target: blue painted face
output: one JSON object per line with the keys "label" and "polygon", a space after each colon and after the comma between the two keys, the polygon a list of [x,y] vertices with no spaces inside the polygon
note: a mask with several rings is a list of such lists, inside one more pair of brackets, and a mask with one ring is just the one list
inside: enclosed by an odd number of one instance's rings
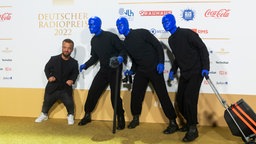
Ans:
{"label": "blue painted face", "polygon": [[90,18],[88,22],[90,32],[93,34],[97,35],[101,33],[101,19],[100,18],[95,16],[95,17]]}
{"label": "blue painted face", "polygon": [[125,35],[125,36],[128,35],[129,31],[130,31],[129,26],[128,20],[124,17],[120,17],[122,18],[117,19],[116,24],[117,30],[118,28],[119,33]]}
{"label": "blue painted face", "polygon": [[177,29],[176,25],[176,21],[174,15],[170,14],[167,14],[163,16],[162,20],[162,24],[165,30],[171,32],[172,35]]}

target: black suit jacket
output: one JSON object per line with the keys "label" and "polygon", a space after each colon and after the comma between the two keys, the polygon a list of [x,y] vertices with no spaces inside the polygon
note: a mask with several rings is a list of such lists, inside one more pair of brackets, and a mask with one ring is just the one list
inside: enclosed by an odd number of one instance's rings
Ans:
{"label": "black suit jacket", "polygon": [[[79,73],[77,60],[74,59],[70,57],[66,64],[67,69],[64,71],[62,70],[61,63],[62,60],[61,55],[52,56],[45,66],[45,67],[44,71],[47,78],[47,79],[52,76],[56,77],[56,81],[52,82],[48,82],[45,89],[45,92],[50,94],[56,90],[59,89],[65,89],[69,95],[72,95],[72,86],[68,86],[66,83],[67,80],[73,80],[74,84],[76,80]],[[66,78],[62,78],[64,74]]]}

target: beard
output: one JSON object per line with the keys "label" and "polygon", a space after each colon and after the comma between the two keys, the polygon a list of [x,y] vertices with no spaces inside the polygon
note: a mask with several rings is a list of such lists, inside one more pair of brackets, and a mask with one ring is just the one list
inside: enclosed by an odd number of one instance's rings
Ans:
{"label": "beard", "polygon": [[67,54],[63,53],[62,54],[65,58],[69,58],[70,56],[70,54],[68,52]]}

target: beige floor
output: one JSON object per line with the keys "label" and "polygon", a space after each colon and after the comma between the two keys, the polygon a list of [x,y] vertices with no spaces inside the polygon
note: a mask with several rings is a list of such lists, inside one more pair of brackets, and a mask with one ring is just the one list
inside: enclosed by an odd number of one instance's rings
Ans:
{"label": "beige floor", "polygon": [[[142,123],[134,129],[129,129],[125,128],[124,130],[118,131],[114,134],[112,132],[112,122],[108,121],[93,121],[89,124],[85,126],[78,126],[79,119],[75,121],[75,125],[69,126],[68,127],[66,119],[50,119],[41,123],[34,123],[35,118],[4,117],[0,117],[0,144],[97,144],[164,144],[182,144],[181,140],[185,133],[179,132],[170,135],[166,135],[162,133],[166,126],[168,125],[164,124]],[[228,127],[207,127],[199,126],[199,137],[194,141],[190,144],[242,144],[243,142],[240,137],[233,136],[230,131]]]}

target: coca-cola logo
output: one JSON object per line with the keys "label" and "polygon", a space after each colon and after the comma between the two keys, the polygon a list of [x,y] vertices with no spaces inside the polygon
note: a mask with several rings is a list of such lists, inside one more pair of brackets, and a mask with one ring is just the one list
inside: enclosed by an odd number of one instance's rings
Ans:
{"label": "coca-cola logo", "polygon": [[226,9],[214,10],[209,9],[205,12],[204,16],[207,17],[212,17],[216,18],[229,17],[230,11],[230,9]]}
{"label": "coca-cola logo", "polygon": [[12,14],[7,12],[6,13],[0,14],[0,21],[4,21],[11,20]]}

